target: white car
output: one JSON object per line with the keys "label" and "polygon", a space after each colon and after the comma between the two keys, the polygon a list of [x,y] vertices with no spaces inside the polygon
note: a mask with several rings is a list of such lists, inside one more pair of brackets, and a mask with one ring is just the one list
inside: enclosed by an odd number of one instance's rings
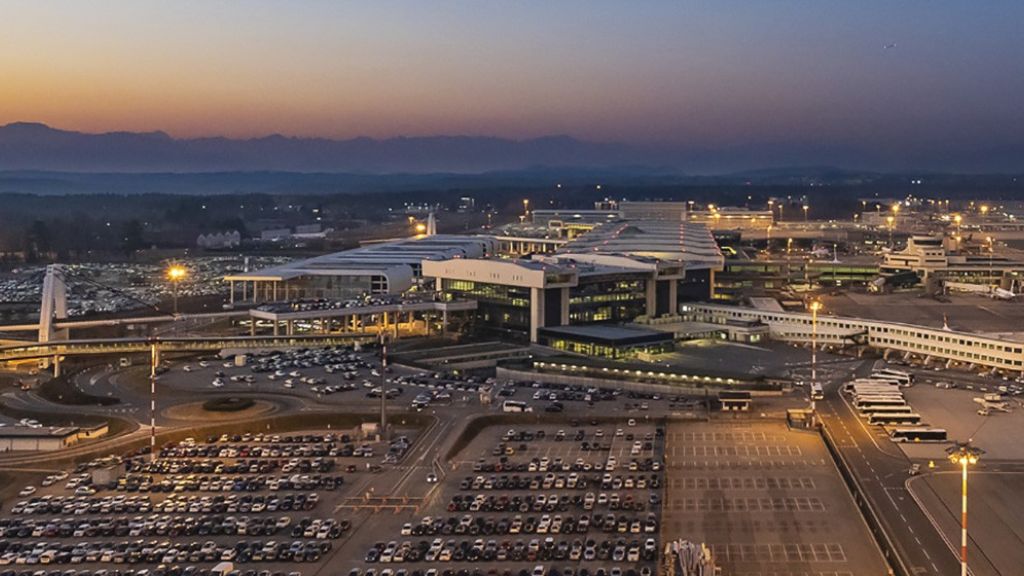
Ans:
{"label": "white car", "polygon": [[19,496],[24,497],[30,496],[36,492],[36,487],[30,485],[23,488],[18,494]]}

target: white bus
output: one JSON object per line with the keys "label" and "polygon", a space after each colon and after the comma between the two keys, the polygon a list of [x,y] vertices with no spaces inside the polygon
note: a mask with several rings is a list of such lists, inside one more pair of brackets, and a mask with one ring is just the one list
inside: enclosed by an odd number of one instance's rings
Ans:
{"label": "white bus", "polygon": [[914,413],[873,413],[868,418],[868,423],[872,425],[921,425],[921,415]]}
{"label": "white bus", "polygon": [[869,398],[858,398],[855,402],[856,409],[864,410],[881,406],[905,406],[906,404],[905,400],[901,398],[891,398],[877,397]]}
{"label": "white bus", "polygon": [[904,397],[900,392],[888,392],[868,391],[870,392],[859,393],[854,395],[854,399],[855,403],[858,399],[873,398],[898,398],[903,399]]}
{"label": "white bus", "polygon": [[820,383],[812,383],[810,387],[810,395],[812,400],[824,400],[824,396],[823,387]]}
{"label": "white bus", "polygon": [[888,368],[872,371],[872,377],[878,377],[895,379],[903,386],[908,386],[913,380],[913,375],[907,372]]}
{"label": "white bus", "polygon": [[890,433],[890,439],[894,442],[943,442],[947,440],[947,433],[945,429],[931,428],[897,428]]}
{"label": "white bus", "polygon": [[868,418],[874,414],[882,414],[913,413],[912,407],[908,405],[904,405],[902,406],[879,406],[866,409],[861,412],[861,417]]}
{"label": "white bus", "polygon": [[503,402],[502,407],[503,412],[517,413],[520,412],[532,412],[532,408],[524,402],[512,400],[507,400]]}
{"label": "white bus", "polygon": [[899,386],[883,384],[856,384],[850,385],[845,390],[852,395],[862,394],[870,392],[891,393],[901,393],[898,387]]}
{"label": "white bus", "polygon": [[853,391],[858,388],[879,388],[898,389],[899,387],[897,382],[893,380],[859,379],[848,382],[843,385],[843,391],[848,393]]}

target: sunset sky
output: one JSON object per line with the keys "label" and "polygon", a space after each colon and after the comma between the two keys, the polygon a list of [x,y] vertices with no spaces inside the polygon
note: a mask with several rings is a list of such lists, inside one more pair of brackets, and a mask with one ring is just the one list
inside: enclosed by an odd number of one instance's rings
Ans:
{"label": "sunset sky", "polygon": [[837,146],[926,146],[939,140],[978,147],[1019,142],[1024,120],[1024,2],[991,0],[980,2],[920,0],[610,1],[595,0],[499,1],[173,1],[0,0],[0,124],[29,120],[80,131],[163,130],[175,136],[256,136],[270,133],[332,137],[463,134],[527,137],[562,133],[589,140],[687,144],[709,148],[781,142],[825,142]]}

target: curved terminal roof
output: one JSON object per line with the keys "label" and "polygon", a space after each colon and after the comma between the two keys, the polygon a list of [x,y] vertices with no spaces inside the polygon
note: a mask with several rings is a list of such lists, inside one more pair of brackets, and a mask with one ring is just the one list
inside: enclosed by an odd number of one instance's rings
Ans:
{"label": "curved terminal roof", "polygon": [[681,261],[687,269],[722,268],[724,259],[716,241],[708,228],[702,224],[672,221],[634,220],[619,220],[599,225],[589,232],[578,237],[560,248],[556,253],[565,254],[618,254],[633,257]]}

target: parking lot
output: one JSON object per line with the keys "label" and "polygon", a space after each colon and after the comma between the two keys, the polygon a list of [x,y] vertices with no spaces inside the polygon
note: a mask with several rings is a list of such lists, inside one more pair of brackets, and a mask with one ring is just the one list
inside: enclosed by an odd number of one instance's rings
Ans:
{"label": "parking lot", "polygon": [[363,576],[452,573],[508,574],[557,573],[565,575],[653,574],[656,569],[662,477],[662,438],[653,424],[595,424],[570,421],[563,425],[494,426],[485,429],[453,458],[451,470],[442,475],[419,510],[399,514],[379,513],[373,520],[374,527],[355,533],[344,551],[353,558],[344,571]]}
{"label": "parking lot", "polygon": [[884,563],[820,438],[813,433],[791,431],[783,423],[742,420],[720,420],[709,422],[680,422],[669,424],[666,442],[666,482],[664,539],[684,539],[708,544],[724,573],[750,576],[815,575],[869,575],[885,573]]}
{"label": "parking lot", "polygon": [[353,434],[325,431],[310,431],[286,434],[242,434],[187,440],[162,447],[154,463],[146,456],[124,459],[112,457],[79,466],[76,470],[47,475],[5,504],[0,524],[0,566],[77,570],[77,574],[105,574],[112,569],[143,571],[161,566],[177,574],[199,574],[222,561],[234,562],[246,574],[313,573],[327,565],[351,530],[352,520],[335,508],[377,478],[378,463],[390,453],[400,460],[410,441],[399,436],[389,444],[362,440]]}
{"label": "parking lot", "polygon": [[414,397],[423,395],[423,407],[432,404],[446,405],[456,402],[467,402],[476,399],[479,388],[486,384],[484,379],[427,371],[412,371],[401,368],[382,369],[378,350],[374,348],[355,350],[348,346],[329,349],[308,349],[284,351],[264,355],[254,354],[246,356],[244,365],[236,365],[234,358],[197,358],[172,362],[160,377],[160,383],[184,390],[281,394],[296,395],[328,403],[342,403],[348,406],[378,406],[382,392],[398,405],[412,407]]}

